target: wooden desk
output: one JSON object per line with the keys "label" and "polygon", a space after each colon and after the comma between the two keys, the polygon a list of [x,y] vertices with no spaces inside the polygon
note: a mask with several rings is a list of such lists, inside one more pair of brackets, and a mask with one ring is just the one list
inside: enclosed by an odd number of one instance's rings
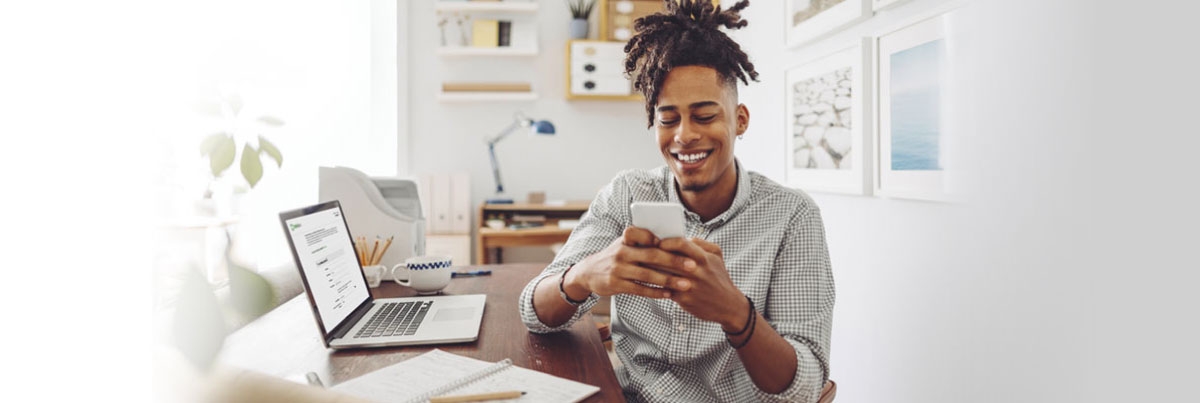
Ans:
{"label": "wooden desk", "polygon": [[[476,342],[430,346],[412,346],[334,351],[324,347],[305,295],[296,297],[228,336],[218,360],[221,364],[235,366],[285,378],[300,379],[309,371],[315,372],[328,384],[338,384],[370,372],[413,357],[434,348],[491,362],[510,357],[515,365],[600,387],[601,391],[589,398],[587,402],[624,401],[616,376],[590,314],[575,324],[569,331],[544,335],[529,333],[521,322],[517,308],[517,298],[524,285],[544,268],[539,264],[513,264],[456,268],[460,270],[491,269],[491,276],[452,279],[445,294],[484,293],[488,295],[479,338]],[[413,296],[416,292],[386,280],[381,286],[371,290],[375,297]]]}
{"label": "wooden desk", "polygon": [[[558,221],[564,219],[578,219],[587,211],[590,202],[570,202],[560,206],[540,204],[481,204],[477,220],[479,227],[476,232],[476,264],[501,263],[501,253],[497,250],[497,259],[491,259],[490,249],[513,246],[534,246],[549,245],[566,241],[573,230],[558,228]],[[546,220],[544,226],[540,227],[520,229],[494,229],[486,226],[487,216],[496,214],[510,217],[515,214],[545,216]],[[507,223],[511,224],[512,220],[508,218]]]}

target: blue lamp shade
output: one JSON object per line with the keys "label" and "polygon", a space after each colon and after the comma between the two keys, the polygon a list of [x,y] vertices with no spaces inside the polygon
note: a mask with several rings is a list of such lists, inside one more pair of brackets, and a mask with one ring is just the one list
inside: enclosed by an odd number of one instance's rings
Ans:
{"label": "blue lamp shade", "polygon": [[532,134],[545,135],[551,135],[555,134],[555,129],[554,125],[550,122],[546,120],[543,120],[534,122],[531,126]]}

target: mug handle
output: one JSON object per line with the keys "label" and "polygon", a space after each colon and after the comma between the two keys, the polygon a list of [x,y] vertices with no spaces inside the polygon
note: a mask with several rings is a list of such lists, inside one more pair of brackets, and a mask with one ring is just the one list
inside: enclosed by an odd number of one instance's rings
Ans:
{"label": "mug handle", "polygon": [[396,283],[407,287],[411,287],[411,273],[407,280],[399,280],[396,276],[398,269],[401,269],[405,271],[409,271],[408,270],[406,263],[399,263],[391,268],[390,274],[392,278]]}

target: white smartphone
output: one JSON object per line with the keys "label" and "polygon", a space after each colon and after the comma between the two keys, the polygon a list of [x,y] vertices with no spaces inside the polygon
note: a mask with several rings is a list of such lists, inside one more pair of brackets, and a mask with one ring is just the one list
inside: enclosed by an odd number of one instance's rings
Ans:
{"label": "white smartphone", "polygon": [[632,221],[634,226],[649,229],[659,240],[686,236],[684,208],[680,204],[667,202],[633,202],[631,206]]}

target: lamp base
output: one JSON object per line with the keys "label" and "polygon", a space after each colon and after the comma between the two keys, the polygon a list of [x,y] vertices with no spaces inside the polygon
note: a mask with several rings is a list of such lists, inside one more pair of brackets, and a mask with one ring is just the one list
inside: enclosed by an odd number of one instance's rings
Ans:
{"label": "lamp base", "polygon": [[497,197],[495,198],[489,198],[485,200],[485,204],[514,204],[514,200],[510,198]]}

